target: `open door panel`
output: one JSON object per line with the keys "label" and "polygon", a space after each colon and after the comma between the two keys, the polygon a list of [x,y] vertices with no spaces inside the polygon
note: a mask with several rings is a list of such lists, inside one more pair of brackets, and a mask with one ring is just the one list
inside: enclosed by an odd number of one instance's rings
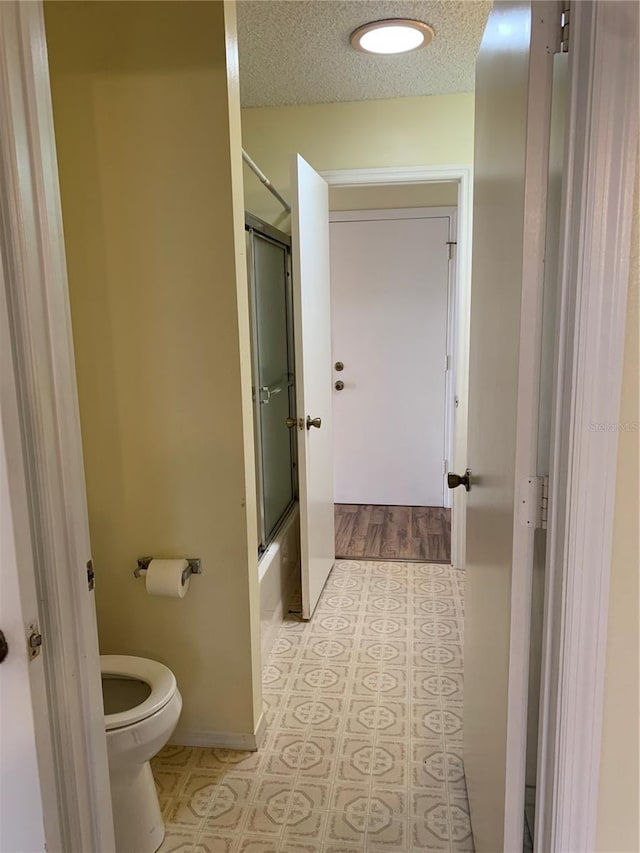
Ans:
{"label": "open door panel", "polygon": [[304,619],[310,619],[335,560],[333,473],[331,334],[328,189],[326,182],[299,155],[295,155],[292,167],[292,245],[297,408],[297,416],[302,587],[302,614]]}

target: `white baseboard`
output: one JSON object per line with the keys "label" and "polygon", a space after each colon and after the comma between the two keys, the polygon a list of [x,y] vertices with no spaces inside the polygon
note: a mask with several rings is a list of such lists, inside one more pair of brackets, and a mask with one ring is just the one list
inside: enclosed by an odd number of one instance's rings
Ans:
{"label": "white baseboard", "polygon": [[183,729],[177,728],[169,742],[174,745],[228,749],[243,751],[257,751],[263,741],[266,730],[266,717],[262,712],[255,733],[227,732]]}

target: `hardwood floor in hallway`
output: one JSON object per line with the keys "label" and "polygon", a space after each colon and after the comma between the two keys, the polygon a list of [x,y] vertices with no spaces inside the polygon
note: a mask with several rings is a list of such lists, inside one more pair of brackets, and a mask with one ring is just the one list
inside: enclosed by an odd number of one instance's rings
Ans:
{"label": "hardwood floor in hallway", "polygon": [[161,853],[405,853],[423,851],[473,852],[462,751],[463,675],[462,650],[464,574],[450,566],[427,563],[348,561],[337,561],[311,621],[305,622],[290,614],[284,622],[263,670],[263,692],[268,730],[258,753],[175,746],[165,747],[152,763],[167,829]]}
{"label": "hardwood floor in hallway", "polygon": [[451,509],[438,507],[382,506],[376,505],[335,504],[336,532],[336,557],[350,559],[378,559],[449,563],[451,551]]}

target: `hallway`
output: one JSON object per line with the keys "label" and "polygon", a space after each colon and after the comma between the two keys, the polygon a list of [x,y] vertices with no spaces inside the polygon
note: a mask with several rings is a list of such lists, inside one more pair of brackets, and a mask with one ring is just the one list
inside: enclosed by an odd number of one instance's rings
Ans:
{"label": "hallway", "polygon": [[265,743],[258,753],[167,746],[153,763],[168,831],[162,853],[357,853],[383,851],[472,851],[462,756],[462,575],[451,567],[433,564],[338,561],[309,624],[292,619],[283,625],[264,670],[264,694],[268,725]]}

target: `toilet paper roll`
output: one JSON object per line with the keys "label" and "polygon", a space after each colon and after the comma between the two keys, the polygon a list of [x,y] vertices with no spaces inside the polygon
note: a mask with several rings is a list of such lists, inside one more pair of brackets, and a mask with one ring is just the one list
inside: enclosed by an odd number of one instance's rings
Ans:
{"label": "toilet paper roll", "polygon": [[182,574],[188,563],[186,559],[152,559],[147,568],[145,581],[147,594],[154,595],[183,598],[189,587],[190,575],[183,585],[182,580]]}

